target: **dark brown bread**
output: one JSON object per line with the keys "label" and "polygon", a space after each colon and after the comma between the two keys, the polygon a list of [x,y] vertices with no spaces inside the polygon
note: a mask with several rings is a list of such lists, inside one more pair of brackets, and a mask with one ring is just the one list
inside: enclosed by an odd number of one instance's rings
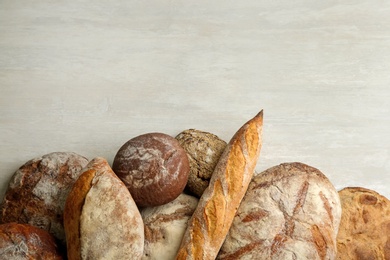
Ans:
{"label": "dark brown bread", "polygon": [[63,228],[63,211],[65,202],[68,194],[72,186],[80,174],[81,169],[87,165],[88,161],[85,157],[71,152],[54,152],[31,160],[27,162],[16,171],[12,178],[6,191],[4,199],[1,206],[0,217],[0,223],[16,222],[21,223],[27,223],[48,231],[65,245],[65,236]]}
{"label": "dark brown bread", "polygon": [[191,219],[190,220],[177,255],[176,259],[180,260],[201,259],[207,260],[215,258],[228,232],[238,207],[245,194],[254,172],[262,145],[263,112],[262,111],[253,118],[244,124],[234,135],[220,158],[212,176],[208,187],[204,192]]}
{"label": "dark brown bread", "polygon": [[226,147],[227,143],[215,135],[207,132],[194,129],[188,129],[180,133],[175,137],[187,153],[189,159],[190,169],[187,186],[189,191],[198,197],[201,197],[205,189],[208,187],[211,176],[218,161],[223,152]]}
{"label": "dark brown bread", "polygon": [[346,187],[339,192],[342,208],[342,215],[339,232],[337,238],[337,243],[338,249],[337,260],[361,259],[390,260],[390,200],[374,191],[366,188],[358,187]]}
{"label": "dark brown bread", "polygon": [[136,203],[139,207],[154,206],[162,205],[171,201],[178,197],[183,191],[187,182],[189,171],[189,164],[187,155],[176,139],[168,135],[161,133],[148,133],[131,139],[122,146],[117,153],[114,159],[113,166],[113,170],[124,183],[132,195]]}
{"label": "dark brown bread", "polygon": [[246,194],[238,210],[228,234],[217,259],[225,260],[246,259],[273,259],[277,260],[294,259],[335,259],[337,250],[336,239],[341,216],[341,207],[337,191],[324,174],[317,169],[301,163],[285,163],[269,169],[253,177]]}
{"label": "dark brown bread", "polygon": [[74,185],[66,201],[64,212],[64,224],[67,242],[68,260],[91,259],[95,260],[102,259],[141,259],[144,246],[144,225],[139,211],[129,192],[123,183],[114,173],[105,159],[97,157],[90,161]]}
{"label": "dark brown bread", "polygon": [[54,237],[46,231],[28,224],[21,224],[13,222],[12,223],[2,224],[0,226],[0,259],[25,260],[39,259],[52,260],[61,260],[63,258],[58,248]]}

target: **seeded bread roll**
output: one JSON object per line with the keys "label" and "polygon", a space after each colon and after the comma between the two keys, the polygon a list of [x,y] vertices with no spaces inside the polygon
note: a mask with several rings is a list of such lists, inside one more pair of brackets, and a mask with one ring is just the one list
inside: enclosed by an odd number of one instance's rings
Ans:
{"label": "seeded bread roll", "polygon": [[4,199],[1,206],[0,217],[0,223],[16,222],[23,223],[27,223],[46,230],[56,238],[61,241],[63,246],[65,246],[65,235],[63,227],[63,212],[66,199],[70,190],[80,174],[83,167],[87,165],[88,161],[85,157],[71,152],[54,152],[31,160],[27,162],[16,171],[12,178],[6,191]]}
{"label": "seeded bread roll", "polygon": [[28,224],[21,224],[13,222],[0,225],[0,259],[25,260],[37,259],[54,260],[62,260],[63,258],[56,244],[55,238],[49,233],[47,231]]}
{"label": "seeded bread roll", "polygon": [[232,138],[222,154],[211,178],[209,186],[207,187],[199,201],[194,213],[189,222],[180,247],[176,259],[180,260],[201,259],[215,259],[229,230],[237,209],[247,189],[253,175],[255,169],[262,145],[263,112],[262,111],[243,125]]}
{"label": "seeded bread roll", "polygon": [[91,259],[98,260],[115,259],[141,259],[144,246],[144,227],[142,219],[137,207],[128,190],[120,179],[113,172],[105,159],[97,157],[93,159],[86,167],[74,185],[66,201],[64,212],[64,225],[66,233],[68,260]]}
{"label": "seeded bread roll", "polygon": [[145,226],[145,243],[144,254],[142,259],[147,260],[171,260],[175,257],[188,222],[194,211],[199,200],[195,197],[183,193],[174,200],[166,204],[159,206],[142,208],[141,213]]}
{"label": "seeded bread roll", "polygon": [[339,192],[342,208],[342,215],[340,227],[337,239],[338,253],[336,258],[340,260],[359,259],[390,260],[390,200],[383,196],[372,190],[360,187],[346,187]]}
{"label": "seeded bread roll", "polygon": [[162,205],[171,201],[178,197],[183,191],[188,180],[189,168],[189,164],[187,155],[176,139],[168,135],[161,133],[148,133],[133,138],[127,142],[120,148],[115,157],[113,163],[113,170],[124,183],[129,190],[136,203],[140,207],[155,206]]}
{"label": "seeded bread roll", "polygon": [[187,153],[189,159],[190,169],[187,186],[189,191],[200,198],[209,183],[209,181],[216,165],[226,146],[226,142],[221,139],[216,135],[206,132],[193,129],[188,129],[180,133],[175,137]]}
{"label": "seeded bread roll", "polygon": [[326,176],[317,169],[301,163],[285,163],[269,169],[255,176],[252,180],[234,219],[233,223],[219,254],[218,259],[272,259],[276,260],[295,259],[335,259],[337,250],[336,239],[341,216],[341,206],[337,192]]}

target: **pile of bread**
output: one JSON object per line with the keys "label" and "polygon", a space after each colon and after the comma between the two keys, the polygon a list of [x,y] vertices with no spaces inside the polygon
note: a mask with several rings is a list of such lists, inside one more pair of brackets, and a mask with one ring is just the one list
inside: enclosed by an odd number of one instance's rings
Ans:
{"label": "pile of bread", "polygon": [[262,145],[263,111],[241,126],[228,143],[210,133],[191,129],[182,132],[175,137],[160,133],[149,133],[132,138],[117,151],[112,166],[103,158],[97,157],[90,160],[73,152],[54,152],[28,161],[16,171],[10,182],[0,208],[0,259],[168,259],[362,259],[390,259],[390,201],[375,191],[360,187],[348,187],[337,191],[327,177],[316,168],[297,162],[280,164],[260,173],[254,173]]}

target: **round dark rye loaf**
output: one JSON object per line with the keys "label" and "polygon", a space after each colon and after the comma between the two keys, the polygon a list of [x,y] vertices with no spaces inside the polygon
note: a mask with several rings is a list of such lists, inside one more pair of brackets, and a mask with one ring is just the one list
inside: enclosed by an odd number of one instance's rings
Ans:
{"label": "round dark rye loaf", "polygon": [[30,225],[28,224],[20,224],[13,222],[0,225],[0,259],[25,260],[35,259],[56,260],[61,260],[63,258],[56,244],[54,237],[46,231]]}
{"label": "round dark rye loaf", "polygon": [[145,207],[162,205],[171,201],[178,197],[183,191],[187,183],[189,171],[189,164],[187,154],[176,139],[166,134],[160,133],[147,133],[133,138],[128,141],[120,148],[115,156],[112,166],[113,170],[124,183],[129,190],[138,207]]}
{"label": "round dark rye loaf", "polygon": [[342,216],[337,241],[338,251],[337,260],[362,259],[390,260],[390,200],[374,191],[360,187],[346,187],[339,192],[342,208]]}
{"label": "round dark rye loaf", "polygon": [[54,152],[28,161],[15,172],[6,191],[4,199],[1,206],[0,215],[0,223],[17,222],[30,224],[48,231],[58,239],[65,245],[65,235],[63,227],[63,212],[66,199],[71,188],[79,176],[81,169],[87,165],[88,160],[82,156],[71,152]]}
{"label": "round dark rye loaf", "polygon": [[330,182],[319,170],[301,163],[285,163],[269,169],[255,176],[252,180],[245,196],[241,203],[229,232],[219,254],[218,259],[331,259],[335,259],[337,250],[336,239],[341,216],[341,208],[338,193]]}

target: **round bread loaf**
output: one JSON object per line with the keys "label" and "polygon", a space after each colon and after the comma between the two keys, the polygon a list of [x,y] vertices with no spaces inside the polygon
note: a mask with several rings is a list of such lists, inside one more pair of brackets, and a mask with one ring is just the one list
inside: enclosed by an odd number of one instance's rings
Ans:
{"label": "round bread loaf", "polygon": [[193,129],[188,129],[180,133],[175,137],[187,153],[189,158],[190,170],[187,186],[189,191],[195,195],[201,197],[208,184],[215,167],[227,145],[227,143],[215,135],[210,133]]}
{"label": "round bread loaf", "polygon": [[336,239],[341,216],[341,208],[338,193],[330,182],[319,170],[301,163],[285,163],[269,169],[255,176],[252,180],[246,194],[241,203],[229,232],[219,254],[218,259],[278,259],[282,260],[289,259],[335,259],[337,250]]}
{"label": "round bread loaf", "polygon": [[162,205],[171,201],[178,197],[183,191],[188,180],[189,168],[189,164],[187,154],[176,139],[168,135],[161,133],[148,133],[134,138],[125,143],[119,150],[116,155],[113,162],[113,170],[125,184],[139,207],[154,206]]}
{"label": "round bread loaf", "polygon": [[31,160],[27,162],[16,171],[11,180],[5,194],[1,207],[0,223],[16,222],[21,223],[27,223],[46,230],[65,245],[65,235],[63,227],[63,212],[66,199],[71,188],[79,176],[81,169],[87,165],[88,161],[85,157],[71,152],[54,152]]}
{"label": "round bread loaf", "polygon": [[13,222],[0,225],[0,259],[25,260],[35,259],[56,260],[64,259],[63,258],[56,244],[54,237],[46,231],[28,224],[21,224]]}
{"label": "round bread loaf", "polygon": [[339,192],[342,208],[342,216],[339,230],[337,238],[337,244],[338,250],[337,259],[343,260],[356,259],[365,259],[390,260],[390,201],[385,197],[372,190],[360,187],[346,187]]}
{"label": "round bread loaf", "polygon": [[183,193],[174,200],[166,204],[159,206],[142,208],[141,213],[145,226],[145,242],[144,253],[142,259],[155,260],[170,260],[175,258],[185,231],[186,230],[188,221],[192,215],[197,205],[198,199],[195,197]]}

